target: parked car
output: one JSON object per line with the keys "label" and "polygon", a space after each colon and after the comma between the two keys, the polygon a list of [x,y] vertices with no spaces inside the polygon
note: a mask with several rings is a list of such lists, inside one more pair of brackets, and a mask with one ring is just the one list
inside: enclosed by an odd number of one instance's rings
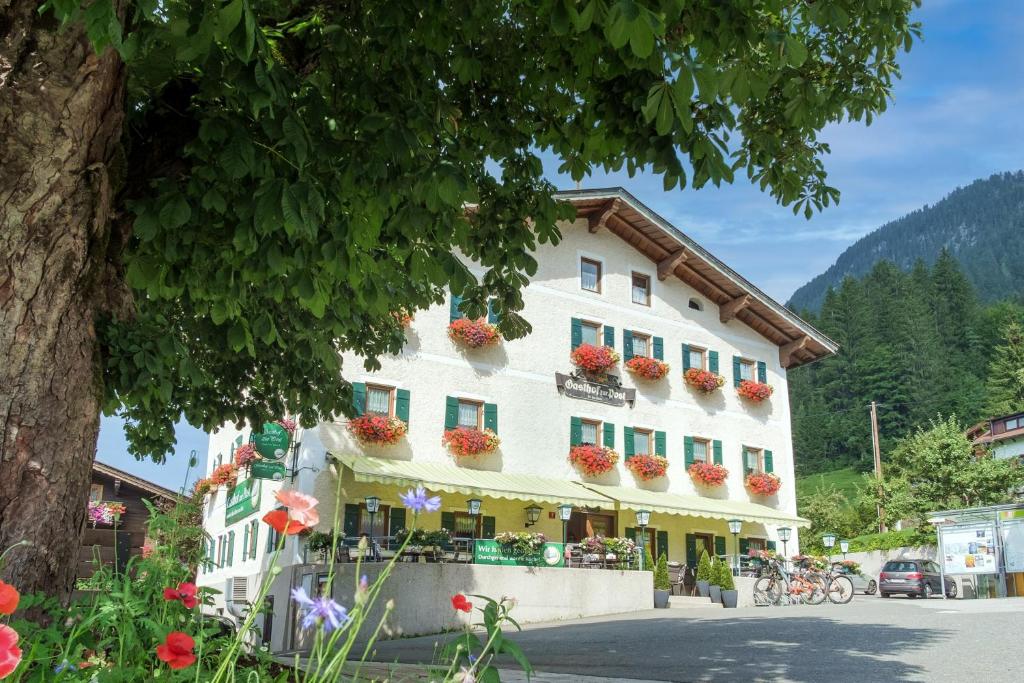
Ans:
{"label": "parked car", "polygon": [[[940,569],[934,561],[923,559],[890,560],[885,564],[879,576],[879,586],[881,597],[886,598],[893,594],[904,594],[910,597],[932,597],[942,591]],[[945,592],[948,597],[957,597],[957,585],[955,580],[947,578],[945,582]]]}
{"label": "parked car", "polygon": [[838,563],[833,563],[833,570],[835,573],[847,576],[851,581],[855,592],[861,592],[868,595],[874,595],[877,591],[878,585],[875,579],[865,574],[859,574]]}

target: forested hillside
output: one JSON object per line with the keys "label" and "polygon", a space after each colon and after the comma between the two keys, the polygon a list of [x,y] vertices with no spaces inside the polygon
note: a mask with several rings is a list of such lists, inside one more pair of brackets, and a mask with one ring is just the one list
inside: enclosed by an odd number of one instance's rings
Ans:
{"label": "forested hillside", "polygon": [[860,277],[868,273],[878,261],[887,260],[908,271],[919,258],[932,265],[944,247],[954,255],[983,302],[994,302],[1011,295],[1024,294],[1024,171],[994,175],[957,189],[933,206],[927,206],[881,227],[857,241],[842,253],[834,265],[795,292],[788,303],[794,310],[809,309],[817,311],[822,306],[828,288],[838,286],[846,276]]}
{"label": "forested hillside", "polygon": [[802,314],[841,345],[837,356],[791,371],[789,381],[793,414],[796,465],[801,475],[849,466],[864,470],[871,469],[872,457],[868,406],[873,399],[879,403],[879,420],[883,457],[893,443],[938,414],[954,414],[967,423],[984,417],[987,411],[1021,403],[1024,373],[1008,371],[1024,354],[1024,334],[1010,323],[1024,322],[1024,308],[1010,300],[984,306],[954,257],[943,249],[931,268],[919,261],[907,272],[888,261],[877,263],[863,279],[846,278],[838,288],[827,290],[820,312]]}

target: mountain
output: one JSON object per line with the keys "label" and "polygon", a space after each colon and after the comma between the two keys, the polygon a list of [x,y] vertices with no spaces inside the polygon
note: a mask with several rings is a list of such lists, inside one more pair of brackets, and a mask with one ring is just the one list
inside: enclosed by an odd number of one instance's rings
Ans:
{"label": "mountain", "polygon": [[933,206],[926,206],[879,228],[848,247],[830,268],[797,290],[787,304],[793,309],[819,311],[829,287],[836,287],[847,277],[859,277],[868,273],[878,261],[891,261],[904,271],[909,270],[919,259],[930,265],[935,262],[944,247],[951,252],[983,301],[990,302],[1024,294],[1024,170],[993,175],[957,189]]}

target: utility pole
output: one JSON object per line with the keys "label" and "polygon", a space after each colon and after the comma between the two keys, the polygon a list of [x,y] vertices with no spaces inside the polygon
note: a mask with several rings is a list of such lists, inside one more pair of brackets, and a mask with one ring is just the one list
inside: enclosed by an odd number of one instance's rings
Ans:
{"label": "utility pole", "polygon": [[[877,415],[877,406],[875,400],[870,403],[870,411],[874,464],[874,472],[877,479],[881,482],[882,476]],[[884,508],[879,505],[877,509],[879,524],[879,531],[883,533],[887,531],[886,525],[884,520],[885,512]]]}

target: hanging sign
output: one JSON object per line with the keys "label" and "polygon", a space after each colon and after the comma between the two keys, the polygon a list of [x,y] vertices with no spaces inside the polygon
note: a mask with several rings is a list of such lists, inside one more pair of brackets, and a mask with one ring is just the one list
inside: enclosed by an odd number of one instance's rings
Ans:
{"label": "hanging sign", "polygon": [[628,403],[631,408],[635,400],[635,389],[621,387],[616,379],[611,377],[605,382],[597,382],[575,374],[571,375],[556,373],[555,378],[559,392],[568,397],[578,399],[592,401],[614,406],[624,406]]}
{"label": "hanging sign", "polygon": [[530,555],[511,554],[506,552],[506,548],[493,539],[479,539],[474,542],[474,564],[518,566],[564,567],[564,546],[560,543],[545,543],[538,552]]}
{"label": "hanging sign", "polygon": [[256,479],[265,479],[279,481],[285,477],[286,473],[286,468],[284,463],[265,460],[256,460],[250,466],[250,476]]}
{"label": "hanging sign", "polygon": [[261,489],[261,482],[250,477],[229,490],[228,494],[225,517],[225,524],[229,525],[242,519],[254,513],[259,509]]}
{"label": "hanging sign", "polygon": [[277,460],[282,460],[287,452],[290,442],[289,432],[283,427],[276,423],[268,422],[263,425],[262,431],[252,435],[252,442],[256,450],[264,459]]}

